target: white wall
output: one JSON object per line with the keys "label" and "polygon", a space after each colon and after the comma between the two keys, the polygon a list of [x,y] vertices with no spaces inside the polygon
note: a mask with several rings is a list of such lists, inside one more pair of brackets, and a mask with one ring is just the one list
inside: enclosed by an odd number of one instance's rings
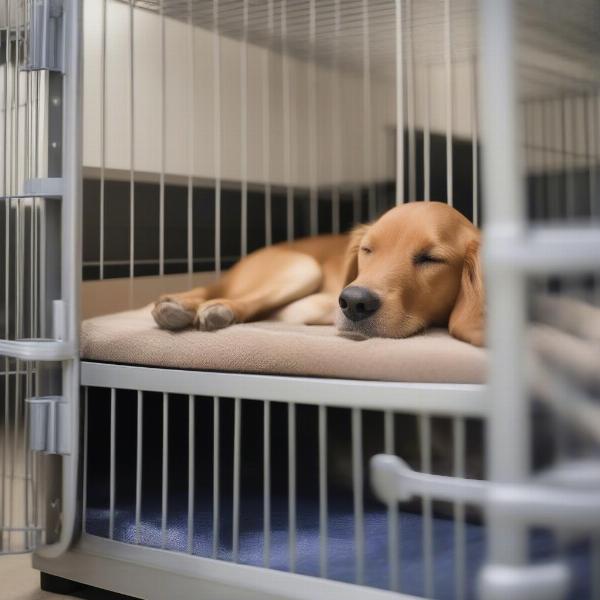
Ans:
{"label": "white wall", "polygon": [[[131,92],[134,96],[133,137],[134,167],[137,172],[161,173],[163,163],[166,174],[210,178],[215,177],[215,38],[212,32],[169,19],[164,20],[165,83],[163,96],[161,57],[161,20],[156,14],[139,9],[134,9],[133,86],[131,82],[129,5],[114,0],[109,0],[107,12],[105,112],[105,168],[127,170],[131,167]],[[250,44],[247,49],[247,179],[259,183],[267,179],[278,184],[309,185],[316,167],[317,183],[346,183],[393,178],[394,172],[389,140],[395,117],[395,87],[392,82],[372,82],[372,160],[364,160],[363,80],[359,74],[337,73],[321,66],[315,67],[316,112],[314,121],[309,118],[309,64]],[[89,0],[85,4],[84,49],[84,166],[99,168],[102,162],[102,1]],[[241,61],[242,45],[237,41],[220,37],[221,175],[223,179],[240,180],[242,173],[241,131],[242,108]],[[283,87],[283,60],[287,61],[290,94],[289,127],[290,175],[287,181],[285,165]],[[339,84],[339,104],[332,113],[332,94],[336,80]],[[269,164],[266,172],[263,150],[268,134]],[[340,172],[335,171],[334,159],[340,160]],[[163,100],[165,140],[162,135]],[[315,134],[311,145],[311,122]],[[268,112],[264,105],[268,94]]]}

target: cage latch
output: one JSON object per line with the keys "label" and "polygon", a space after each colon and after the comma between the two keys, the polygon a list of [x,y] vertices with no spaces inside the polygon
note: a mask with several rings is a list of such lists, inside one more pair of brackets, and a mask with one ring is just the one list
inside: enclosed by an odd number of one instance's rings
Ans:
{"label": "cage latch", "polygon": [[65,41],[64,36],[64,9],[62,0],[30,0],[29,47],[27,70],[44,70],[64,72]]}
{"label": "cage latch", "polygon": [[34,451],[51,454],[69,455],[71,451],[70,404],[63,396],[42,396],[26,399],[29,406],[29,428],[30,448]]}

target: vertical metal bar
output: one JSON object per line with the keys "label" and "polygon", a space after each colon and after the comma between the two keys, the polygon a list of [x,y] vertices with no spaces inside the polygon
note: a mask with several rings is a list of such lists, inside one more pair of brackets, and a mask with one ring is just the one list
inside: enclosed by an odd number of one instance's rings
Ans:
{"label": "vertical metal bar", "polygon": [[332,170],[332,232],[337,235],[340,230],[340,187],[342,183],[342,137],[343,133],[341,124],[342,114],[340,98],[340,79],[338,65],[339,42],[341,26],[341,0],[334,0],[334,21],[333,44],[333,52],[331,78],[332,85],[330,114],[332,121],[332,142],[331,146],[332,152],[331,162]]}
{"label": "vertical metal bar", "polygon": [[296,406],[291,401],[288,405],[288,506],[289,550],[289,572],[295,572],[296,568],[296,555],[297,551],[296,544]]}
{"label": "vertical metal bar", "polygon": [[159,0],[160,18],[160,24],[161,28],[160,37],[160,47],[161,61],[160,66],[161,88],[160,92],[161,98],[160,129],[160,149],[159,153],[160,159],[159,200],[159,275],[164,276],[165,244],[165,166],[166,124],[166,33],[164,10],[164,0]]}
{"label": "vertical metal bar", "polygon": [[[362,19],[362,78],[363,124],[362,122],[363,132],[362,148],[363,152],[363,185],[367,185],[371,190],[375,174],[373,171],[373,155],[372,122],[371,67],[370,44],[370,31],[369,8],[368,0],[362,0],[362,8],[361,13]],[[374,216],[374,209],[369,204],[370,219]],[[371,195],[369,191],[369,201],[371,204]]]}
{"label": "vertical metal bar", "polygon": [[166,549],[167,541],[167,525],[168,503],[168,472],[169,450],[169,395],[163,392],[163,408],[162,423],[163,427],[162,436],[162,482],[161,505],[161,547]]}
{"label": "vertical metal bar", "polygon": [[[508,242],[519,237],[525,229],[525,215],[520,165],[522,164],[517,136],[517,110],[513,2],[498,2],[494,0],[483,0],[479,7],[481,60],[479,70],[483,130],[486,136],[486,151],[484,155],[485,205],[488,243]],[[495,264],[489,258],[485,264],[488,286],[487,340],[494,350],[488,373],[490,412],[488,438],[490,478],[497,482],[515,482],[526,478],[529,470],[529,405],[522,353],[526,328],[526,298],[524,281],[520,273]],[[490,562],[502,565],[520,565],[527,562],[527,535],[523,528],[510,520],[497,517],[488,519],[488,545]],[[481,586],[486,587],[485,574]]]}
{"label": "vertical metal bar", "polygon": [[217,559],[219,548],[219,534],[220,512],[220,496],[219,492],[220,458],[220,414],[219,397],[213,397],[213,542],[212,557]]}
{"label": "vertical metal bar", "polygon": [[478,121],[478,96],[477,67],[476,58],[473,59],[472,80],[472,109],[471,113],[472,155],[472,208],[473,222],[477,227],[479,224],[479,163],[479,158]]}
{"label": "vertical metal bar", "polygon": [[110,395],[110,470],[109,493],[109,538],[113,540],[114,536],[115,501],[116,487],[116,392],[115,388],[111,388]]}
{"label": "vertical metal bar", "polygon": [[142,488],[142,471],[143,439],[143,392],[138,390],[137,396],[136,449],[136,458],[135,511],[135,543],[140,544],[141,522],[141,510]]}
{"label": "vertical metal bar", "polygon": [[129,132],[130,144],[130,171],[129,176],[130,192],[129,196],[130,206],[129,251],[129,277],[134,278],[135,254],[135,134],[134,136],[135,128],[134,116],[135,98],[134,83],[135,79],[134,64],[134,0],[130,0],[129,5],[129,52],[130,84],[129,110],[130,128]]}
{"label": "vertical metal bar", "polygon": [[364,581],[365,562],[364,531],[363,464],[362,431],[362,409],[354,407],[352,410],[352,460],[353,482],[354,520],[355,532],[354,530],[355,544],[355,582],[361,585]]}
{"label": "vertical metal bar", "polygon": [[585,115],[584,117],[586,125],[585,129],[586,139],[586,154],[588,165],[588,170],[589,212],[590,217],[594,217],[594,200],[596,196],[597,180],[596,182],[598,166],[595,159],[595,147],[597,140],[597,128],[600,124],[596,125],[596,120],[594,112],[594,97],[591,93],[585,100]]}
{"label": "vertical metal bar", "polygon": [[193,551],[194,529],[194,513],[195,491],[195,400],[193,395],[189,395],[188,398],[188,503],[187,526],[188,535],[187,550],[190,555]]}
{"label": "vertical metal bar", "polygon": [[270,401],[265,400],[263,406],[263,421],[264,425],[263,432],[263,535],[264,539],[263,554],[263,561],[264,567],[268,568],[270,564],[271,526],[271,444],[270,440],[271,430],[271,420]]}
{"label": "vertical metal bar", "polygon": [[240,103],[241,107],[240,128],[241,164],[241,237],[240,244],[242,257],[247,254],[247,228],[248,178],[248,107],[247,94],[248,90],[247,71],[248,5],[248,0],[243,0],[243,13],[242,36],[240,47]]}
{"label": "vertical metal bar", "polygon": [[570,98],[565,98],[563,102],[563,109],[564,145],[564,155],[567,166],[565,170],[566,184],[566,193],[565,220],[572,219],[574,214],[575,196],[575,181],[576,153],[577,149],[575,141],[575,129],[573,126],[573,117],[575,110],[574,101]]}
{"label": "vertical metal bar", "polygon": [[218,277],[221,272],[221,159],[221,57],[219,23],[219,0],[213,0],[213,85],[214,121],[213,125],[215,172],[215,272]]}
{"label": "vertical metal bar", "polygon": [[[422,529],[423,540],[424,587],[424,596],[430,598],[434,596],[433,573],[433,528],[432,501],[430,496],[422,496],[423,530]],[[431,421],[429,415],[419,415],[419,434],[421,465],[421,471],[425,473],[431,473]]]}
{"label": "vertical metal bar", "polygon": [[271,134],[270,111],[270,77],[271,41],[273,37],[274,29],[274,0],[268,0],[268,23],[267,21],[269,45],[263,51],[262,74],[262,116],[263,158],[263,170],[265,190],[265,245],[272,245],[272,217],[271,194],[271,172],[270,165],[271,149],[270,138]]}
{"label": "vertical metal bar", "polygon": [[453,150],[452,146],[453,122],[453,104],[452,65],[451,24],[451,17],[450,0],[444,0],[444,28],[446,85],[446,158],[447,192],[447,202],[451,207],[453,204]]}
{"label": "vertical metal bar", "polygon": [[234,430],[233,483],[233,504],[232,527],[232,562],[238,562],[239,556],[239,530],[240,508],[240,460],[241,438],[241,398],[235,398],[234,403]]}
{"label": "vertical metal bar", "polygon": [[105,195],[105,175],[106,153],[106,95],[107,80],[106,57],[107,35],[107,6],[108,0],[103,0],[102,17],[101,65],[101,82],[100,105],[100,151],[101,155],[100,160],[100,213],[99,226],[100,230],[99,267],[99,276],[100,280],[104,279],[104,233]]}
{"label": "vertical metal bar", "polygon": [[431,110],[430,88],[431,78],[431,67],[428,63],[423,69],[424,77],[424,84],[423,88],[425,97],[423,101],[424,109],[423,140],[423,178],[424,200],[427,201],[431,200],[430,183],[431,183],[430,166],[431,157],[430,142]]}
{"label": "vertical metal bar", "polygon": [[194,270],[193,242],[194,238],[193,217],[193,199],[195,164],[195,139],[196,135],[195,130],[195,95],[196,77],[194,43],[195,28],[193,22],[193,0],[188,0],[187,5],[188,20],[187,20],[189,64],[188,81],[189,88],[188,97],[188,117],[189,121],[188,130],[188,174],[187,197],[187,251],[188,273],[191,274]]}
{"label": "vertical metal bar", "polygon": [[[87,514],[87,493],[88,471],[88,456],[89,448],[88,443],[89,437],[88,433],[89,425],[89,389],[86,385],[84,393],[84,418],[83,447],[83,467],[82,500],[82,520],[81,525],[83,534],[86,530]],[[33,523],[37,525],[37,522],[34,516]],[[33,501],[35,505],[36,500],[34,496]]]}
{"label": "vertical metal bar", "polygon": [[320,404],[318,411],[319,459],[319,524],[320,546],[320,576],[326,579],[328,570],[327,548],[328,546],[328,501],[327,478],[327,406]]}
{"label": "vertical metal bar", "polygon": [[412,17],[412,0],[406,0],[406,21],[407,25],[405,29],[407,37],[407,49],[406,66],[407,72],[406,76],[407,84],[406,90],[407,110],[408,145],[409,163],[408,173],[409,181],[409,201],[416,201],[416,150],[415,127],[415,89],[414,64],[413,15]]}
{"label": "vertical metal bar", "polygon": [[[457,600],[462,600],[465,596],[466,589],[465,582],[465,578],[466,574],[465,565],[466,538],[465,533],[465,506],[460,502],[455,502],[453,507],[454,511],[454,532],[455,596]],[[465,478],[465,424],[464,417],[453,417],[453,435],[454,447],[453,465],[454,463],[453,474],[456,478]]]}
{"label": "vertical metal bar", "polygon": [[290,241],[294,239],[294,202],[291,175],[291,140],[290,87],[289,66],[287,50],[287,0],[282,0],[281,5],[281,37],[282,59],[282,78],[283,92],[282,96],[283,104],[283,129],[284,177],[286,188],[287,224],[287,240]]}
{"label": "vertical metal bar", "polygon": [[310,234],[315,236],[318,232],[318,194],[317,181],[318,177],[317,168],[318,161],[317,126],[317,83],[315,58],[316,44],[316,0],[310,0],[309,9],[309,32],[310,58],[308,64],[308,83],[309,101],[308,105],[309,111],[308,122],[309,132],[309,181],[310,185],[309,198]]}
{"label": "vertical metal bar", "polygon": [[[398,538],[398,504],[395,502],[389,504],[387,509],[388,529],[388,557],[389,579],[389,588],[393,591],[400,591],[400,579],[399,574],[400,570]],[[386,410],[384,414],[384,446],[386,454],[395,454],[394,412]]]}
{"label": "vertical metal bar", "polygon": [[405,202],[404,193],[404,93],[403,70],[403,30],[402,7],[402,0],[395,0],[395,28],[396,50],[396,204],[401,204]]}

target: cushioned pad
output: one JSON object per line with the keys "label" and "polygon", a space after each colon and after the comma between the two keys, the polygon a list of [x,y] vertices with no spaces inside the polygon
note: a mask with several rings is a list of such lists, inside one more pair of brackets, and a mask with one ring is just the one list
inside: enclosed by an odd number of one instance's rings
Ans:
{"label": "cushioned pad", "polygon": [[154,324],[149,308],[93,318],[82,323],[81,352],[84,359],[108,362],[174,368],[270,374],[297,375],[389,381],[444,383],[484,383],[487,363],[487,351],[454,339],[444,330],[435,330],[405,339],[376,338],[357,340],[341,336],[333,326],[304,326],[265,321],[235,325],[215,332],[200,332],[192,329],[176,332],[161,330]]}

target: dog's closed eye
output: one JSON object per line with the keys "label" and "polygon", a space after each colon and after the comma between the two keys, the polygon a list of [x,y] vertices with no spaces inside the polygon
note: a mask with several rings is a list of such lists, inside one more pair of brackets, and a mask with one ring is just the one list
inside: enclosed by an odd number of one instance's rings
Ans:
{"label": "dog's closed eye", "polygon": [[413,256],[413,264],[417,266],[431,264],[435,264],[444,263],[447,261],[444,259],[433,255],[428,251],[423,251],[418,253]]}

